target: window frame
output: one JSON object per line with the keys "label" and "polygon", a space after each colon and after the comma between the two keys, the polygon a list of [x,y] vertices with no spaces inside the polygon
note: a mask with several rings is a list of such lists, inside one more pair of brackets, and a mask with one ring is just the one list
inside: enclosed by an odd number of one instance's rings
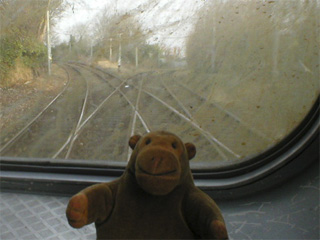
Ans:
{"label": "window frame", "polygon": [[[251,194],[257,191],[265,189],[280,183],[304,170],[308,166],[317,159],[319,160],[319,147],[320,109],[318,96],[313,106],[302,122],[286,137],[281,142],[262,153],[237,165],[230,166],[222,169],[198,168],[192,170],[196,185],[202,189],[213,194],[217,198],[227,198]],[[72,160],[38,159],[16,158],[0,156],[0,179],[1,189],[9,191],[30,192],[49,194],[68,195],[76,193],[82,189],[95,183],[112,181],[121,176],[125,168],[125,163],[121,164],[110,161],[106,164],[98,164],[94,167],[87,163],[87,160]]]}

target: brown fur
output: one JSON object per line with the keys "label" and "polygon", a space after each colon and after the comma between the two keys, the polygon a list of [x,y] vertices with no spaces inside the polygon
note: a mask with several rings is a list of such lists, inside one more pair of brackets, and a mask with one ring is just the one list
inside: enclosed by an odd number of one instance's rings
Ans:
{"label": "brown fur", "polygon": [[130,160],[124,173],[118,180],[108,183],[97,184],[85,189],[71,198],[66,213],[70,225],[76,228],[95,222],[97,233],[97,239],[127,239],[132,238],[139,239],[193,239],[197,238],[224,239],[228,238],[227,232],[224,221],[219,209],[213,200],[194,185],[189,163],[196,153],[196,147],[191,143],[184,144],[178,137],[171,133],[161,131],[149,133],[142,137],[137,135],[130,138],[129,145],[133,150]]}

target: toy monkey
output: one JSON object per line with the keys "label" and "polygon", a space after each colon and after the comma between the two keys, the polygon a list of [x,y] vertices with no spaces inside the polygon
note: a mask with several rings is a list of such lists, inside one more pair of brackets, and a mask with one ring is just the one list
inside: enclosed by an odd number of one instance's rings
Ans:
{"label": "toy monkey", "polygon": [[69,202],[66,212],[69,223],[72,227],[79,228],[94,222],[97,234],[97,239],[194,239],[200,238],[215,239],[228,239],[225,223],[220,211],[215,202],[207,195],[195,186],[188,161],[196,155],[196,147],[191,143],[184,144],[176,135],[168,132],[160,131],[149,133],[143,136],[135,135],[130,138],[129,145],[133,150],[132,154],[125,171],[119,179],[108,183],[97,184],[87,188],[72,197]]}

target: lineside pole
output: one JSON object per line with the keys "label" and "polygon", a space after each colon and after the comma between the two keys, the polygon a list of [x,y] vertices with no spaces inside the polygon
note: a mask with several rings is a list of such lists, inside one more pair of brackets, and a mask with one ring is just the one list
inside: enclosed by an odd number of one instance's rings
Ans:
{"label": "lineside pole", "polygon": [[118,60],[118,71],[120,72],[121,64],[122,58],[121,60],[122,56],[121,57],[122,53],[122,44],[121,40],[122,41],[121,37],[122,33],[117,34],[119,35],[119,51],[118,55],[119,53]]}
{"label": "lineside pole", "polygon": [[136,47],[135,50],[135,65],[137,69],[138,67],[138,63],[139,65],[138,58],[138,47]]}
{"label": "lineside pole", "polygon": [[51,54],[51,50],[50,33],[50,24],[49,22],[50,18],[49,14],[49,10],[47,10],[47,49],[48,53],[47,51],[48,57],[48,74],[51,75],[51,58],[52,60]]}
{"label": "lineside pole", "polygon": [[112,62],[112,38],[108,39],[110,40],[109,49],[109,61]]}

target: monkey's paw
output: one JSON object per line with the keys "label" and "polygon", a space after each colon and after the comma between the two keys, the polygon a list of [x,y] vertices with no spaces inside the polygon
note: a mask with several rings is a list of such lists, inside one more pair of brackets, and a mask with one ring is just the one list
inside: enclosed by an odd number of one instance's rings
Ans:
{"label": "monkey's paw", "polygon": [[214,238],[215,239],[224,240],[228,239],[228,237],[227,230],[225,225],[222,221],[216,220],[215,220],[211,222],[210,227],[211,233],[213,234]]}
{"label": "monkey's paw", "polygon": [[66,215],[69,223],[72,227],[76,228],[80,228],[87,224],[88,220],[88,199],[86,195],[81,193],[80,194],[74,195],[70,200],[66,211]]}

